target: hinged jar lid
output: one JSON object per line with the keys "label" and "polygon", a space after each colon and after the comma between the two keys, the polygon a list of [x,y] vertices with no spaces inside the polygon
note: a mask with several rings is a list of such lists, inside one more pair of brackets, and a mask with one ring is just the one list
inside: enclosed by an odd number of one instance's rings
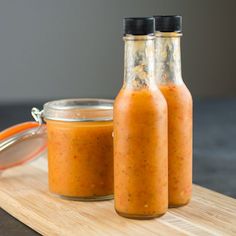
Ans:
{"label": "hinged jar lid", "polygon": [[0,132],[0,171],[23,164],[36,158],[45,151],[47,145],[46,130],[46,126],[43,124],[39,114],[33,108],[32,114],[38,122],[25,122],[11,127],[7,129]]}

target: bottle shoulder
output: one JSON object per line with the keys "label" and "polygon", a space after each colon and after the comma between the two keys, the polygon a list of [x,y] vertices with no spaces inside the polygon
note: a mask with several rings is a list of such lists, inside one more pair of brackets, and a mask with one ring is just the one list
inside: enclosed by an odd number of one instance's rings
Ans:
{"label": "bottle shoulder", "polygon": [[192,102],[193,104],[192,97],[192,96],[189,90],[185,84],[183,83],[180,85],[162,85],[159,87],[167,102],[169,108],[170,105],[177,106],[188,107],[192,107]]}
{"label": "bottle shoulder", "polygon": [[155,108],[163,110],[167,109],[167,104],[165,99],[158,87],[157,88],[151,89],[132,90],[128,89],[122,88],[115,99],[114,108],[119,107],[124,107],[128,108],[130,106],[135,106],[144,109],[155,109]]}
{"label": "bottle shoulder", "polygon": [[159,85],[159,88],[166,98],[167,94],[169,96],[174,96],[178,95],[185,96],[187,98],[192,98],[192,96],[189,89],[188,88],[185,84],[186,83],[183,83],[179,84],[169,84]]}

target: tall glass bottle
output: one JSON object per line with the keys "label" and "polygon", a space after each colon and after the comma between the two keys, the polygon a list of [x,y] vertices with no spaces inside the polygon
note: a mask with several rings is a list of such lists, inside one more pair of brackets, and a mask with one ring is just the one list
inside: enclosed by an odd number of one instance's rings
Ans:
{"label": "tall glass bottle", "polygon": [[125,18],[124,23],[125,57],[124,74],[124,81],[123,86],[115,100],[114,109],[114,180],[115,208],[118,214],[125,217],[144,219],[153,218],[161,215],[165,213],[168,207],[168,181],[167,130],[167,104],[156,83],[155,84],[154,69],[154,18]]}
{"label": "tall glass bottle", "polygon": [[181,58],[180,49],[181,27],[182,20],[181,16],[155,16],[155,22],[156,32],[155,34],[156,38],[155,42],[156,76],[157,83],[167,102],[168,108],[168,172],[169,178],[168,182],[169,186],[169,207],[175,207],[187,204],[190,201],[192,188],[192,98],[190,93],[183,81],[181,71]]}

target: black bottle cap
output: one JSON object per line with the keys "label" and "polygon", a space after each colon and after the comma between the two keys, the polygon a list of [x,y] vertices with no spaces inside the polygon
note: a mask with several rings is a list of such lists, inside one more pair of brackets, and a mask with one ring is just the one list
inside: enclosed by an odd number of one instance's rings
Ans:
{"label": "black bottle cap", "polygon": [[155,20],[155,31],[164,32],[182,32],[182,16],[176,15],[169,15],[165,16],[154,16]]}
{"label": "black bottle cap", "polygon": [[128,34],[135,35],[146,35],[153,34],[154,32],[154,18],[152,17],[134,17],[132,18],[124,18],[123,23],[124,35]]}

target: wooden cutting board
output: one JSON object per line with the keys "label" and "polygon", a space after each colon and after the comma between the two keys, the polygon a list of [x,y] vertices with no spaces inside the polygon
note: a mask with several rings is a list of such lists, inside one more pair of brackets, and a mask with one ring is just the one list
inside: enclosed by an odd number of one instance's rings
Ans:
{"label": "wooden cutting board", "polygon": [[200,236],[209,235],[236,235],[236,200],[231,198],[195,185],[193,192],[193,198],[190,204],[181,208],[171,209],[162,217],[157,219],[141,221],[122,218],[115,213],[113,206],[113,201],[95,202],[80,202],[64,200],[54,196],[49,193],[47,187],[47,176],[46,159],[42,158],[30,164],[3,172],[0,178],[0,206],[16,218],[43,235],[71,235],[143,235],[147,236],[156,235],[196,235]]}

